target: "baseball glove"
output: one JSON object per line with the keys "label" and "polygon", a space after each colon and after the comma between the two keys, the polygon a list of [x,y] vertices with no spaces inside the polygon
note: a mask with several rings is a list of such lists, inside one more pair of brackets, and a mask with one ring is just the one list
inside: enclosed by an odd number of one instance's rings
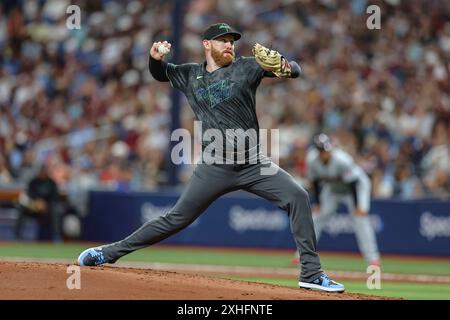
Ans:
{"label": "baseball glove", "polygon": [[278,77],[291,77],[291,67],[288,61],[277,51],[269,49],[263,46],[258,43],[256,43],[253,48],[252,51],[258,64],[266,71],[269,71],[273,73]]}

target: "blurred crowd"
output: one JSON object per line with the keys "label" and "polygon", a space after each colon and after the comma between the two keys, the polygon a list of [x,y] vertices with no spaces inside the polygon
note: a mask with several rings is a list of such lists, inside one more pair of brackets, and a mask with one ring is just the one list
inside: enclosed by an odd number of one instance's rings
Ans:
{"label": "blurred crowd", "polygon": [[[290,59],[298,61],[305,72],[300,80],[265,79],[257,92],[257,107],[261,128],[280,129],[280,165],[305,183],[305,155],[314,134],[323,131],[331,136],[335,145],[347,150],[373,179],[373,196],[381,198],[447,197],[450,191],[450,2],[443,0],[402,1],[398,0],[371,1],[361,0],[278,1],[194,0],[183,2],[184,23],[181,44],[171,50],[181,50],[182,62],[204,62],[200,33],[210,24],[225,21],[244,34],[236,44],[237,55],[249,55],[255,42],[277,49]],[[115,190],[150,190],[167,184],[170,157],[171,86],[155,81],[148,72],[148,51],[154,40],[170,40],[173,25],[171,19],[174,1],[160,0],[110,1],[106,0],[76,1],[61,0],[35,1],[15,1],[5,0],[0,3],[0,186],[22,185],[29,181],[40,164],[47,164],[52,177],[62,189],[80,199],[78,195],[92,188],[107,188]],[[381,30],[369,30],[366,25],[368,4],[377,4],[381,10]],[[81,10],[81,29],[67,29],[67,6],[77,4]],[[193,130],[193,114],[183,97],[181,121],[183,127]],[[183,184],[189,176],[190,167],[180,169],[180,180]]]}

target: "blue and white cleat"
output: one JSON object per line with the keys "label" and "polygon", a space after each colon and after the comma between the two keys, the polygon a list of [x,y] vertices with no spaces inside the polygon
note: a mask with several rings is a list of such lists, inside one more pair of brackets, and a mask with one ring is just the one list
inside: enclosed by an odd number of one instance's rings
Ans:
{"label": "blue and white cleat", "polygon": [[106,263],[106,261],[104,257],[103,252],[101,247],[97,247],[93,248],[89,248],[85,250],[79,255],[78,260],[78,264],[81,266],[96,266],[101,265]]}
{"label": "blue and white cleat", "polygon": [[315,280],[311,282],[305,282],[299,281],[299,287],[305,289],[312,289],[324,291],[329,292],[344,292],[345,288],[343,284],[338,283],[330,279],[326,274],[322,274],[320,277]]}

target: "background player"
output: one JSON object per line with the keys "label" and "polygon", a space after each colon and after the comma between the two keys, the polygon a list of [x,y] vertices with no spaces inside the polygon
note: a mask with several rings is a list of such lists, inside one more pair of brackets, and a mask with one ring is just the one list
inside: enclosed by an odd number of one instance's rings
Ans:
{"label": "background player", "polygon": [[[308,177],[311,182],[315,196],[316,202],[313,206],[313,218],[317,241],[318,241],[324,228],[337,209],[340,204],[344,204],[353,215],[354,230],[360,251],[369,265],[380,265],[380,255],[378,249],[374,230],[371,224],[369,215],[370,203],[371,183],[369,178],[361,167],[357,165],[349,154],[340,149],[333,147],[329,138],[326,134],[322,133],[314,137],[313,143],[315,148],[309,151],[307,158]],[[299,263],[294,259],[293,263]]]}
{"label": "background player", "polygon": [[[222,150],[222,143],[217,143],[215,150],[233,164],[205,163],[198,164],[186,188],[174,207],[167,214],[145,224],[124,240],[101,247],[87,249],[80,254],[78,261],[81,266],[91,266],[114,262],[122,256],[161,241],[188,226],[215,200],[223,194],[240,189],[256,194],[270,201],[288,212],[292,231],[302,262],[299,284],[300,288],[317,289],[332,292],[341,292],[345,290],[344,286],[331,280],[322,271],[319,257],[316,251],[316,242],[308,194],[292,177],[258,152],[257,161],[253,163],[249,151],[255,147],[259,150],[259,144],[228,154],[228,150]],[[216,129],[223,133],[227,144],[235,142],[227,140],[226,129],[259,130],[255,107],[255,99],[256,89],[264,77],[294,78],[299,76],[300,68],[296,62],[289,62],[277,52],[256,44],[254,48],[254,57],[240,57],[235,59],[234,42],[242,36],[225,23],[210,25],[203,35],[203,44],[206,60],[203,64],[193,63],[178,65],[163,62],[166,50],[158,50],[162,43],[167,49],[172,46],[168,43],[154,42],[150,52],[150,72],[158,81],[170,81],[171,85],[184,92],[198,120],[202,122],[203,130]],[[272,175],[261,175],[261,169],[268,166],[277,168],[276,173]],[[242,153],[247,155],[244,164],[234,162],[236,155]],[[202,147],[206,148],[211,142],[202,141]]]}

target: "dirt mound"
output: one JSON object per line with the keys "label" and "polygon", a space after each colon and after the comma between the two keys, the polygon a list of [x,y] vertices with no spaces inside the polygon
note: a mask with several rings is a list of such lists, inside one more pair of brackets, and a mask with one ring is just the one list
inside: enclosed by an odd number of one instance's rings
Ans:
{"label": "dirt mound", "polygon": [[[55,300],[76,299],[99,300],[108,299],[133,300],[137,299],[154,300],[215,300],[219,299],[232,300],[238,299],[249,300],[303,300],[307,299],[318,300],[328,299],[333,300],[356,300],[381,299],[378,297],[346,293],[334,294],[256,283],[221,279],[197,274],[116,267],[86,267],[80,268],[80,289],[68,289],[67,284],[69,277],[73,280],[74,273],[68,273],[68,265],[58,263],[0,262],[0,299],[12,299],[16,300],[29,299],[50,299]],[[75,280],[68,283],[76,284]]]}

